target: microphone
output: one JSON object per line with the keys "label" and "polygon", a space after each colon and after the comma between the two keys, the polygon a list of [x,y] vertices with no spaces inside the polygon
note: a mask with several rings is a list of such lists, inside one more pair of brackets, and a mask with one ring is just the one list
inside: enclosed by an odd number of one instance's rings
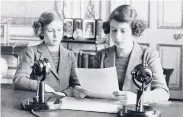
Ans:
{"label": "microphone", "polygon": [[47,58],[42,58],[44,59],[40,59],[37,61],[35,61],[33,67],[32,65],[33,71],[38,77],[42,76],[46,73],[49,74],[51,70],[50,71],[51,67],[51,66]]}
{"label": "microphone", "polygon": [[153,75],[153,73],[150,69],[146,63],[142,63],[144,64],[140,64],[135,67],[131,74],[132,74],[132,78],[134,83],[140,90],[137,90],[136,108],[137,113],[138,112],[142,112],[144,111],[143,102],[143,93],[145,88],[151,83]]}
{"label": "microphone", "polygon": [[[139,89],[143,89],[147,87],[151,82],[152,81],[153,73],[147,65],[148,64],[140,64],[138,65],[132,70],[131,75],[132,73],[132,78],[134,83]],[[142,84],[144,84],[144,87],[142,87]]]}
{"label": "microphone", "polygon": [[42,58],[44,59],[40,59],[34,62],[33,67],[32,65],[33,72],[37,78],[38,87],[37,88],[36,96],[31,100],[29,100],[29,97],[27,100],[23,100],[21,104],[21,108],[25,110],[31,110],[32,114],[34,112],[32,111],[39,110],[55,110],[60,109],[61,103],[61,101],[45,101],[45,85],[44,80],[46,79],[46,75],[50,73],[51,71],[51,66],[47,58]]}
{"label": "microphone", "polygon": [[45,83],[43,81],[45,80],[46,76],[46,74],[49,74],[51,70],[50,71],[51,66],[47,58],[42,58],[44,59],[40,59],[37,61],[35,61],[33,66],[32,66],[34,74],[37,76],[38,80],[38,84],[36,96],[37,97],[33,98],[35,102],[39,102],[44,103],[45,101]]}
{"label": "microphone", "polygon": [[143,100],[143,95],[145,88],[151,84],[152,80],[154,74],[153,73],[146,63],[142,63],[144,64],[139,64],[136,66],[134,68],[131,73],[132,75],[132,79],[134,83],[137,87],[138,88],[137,92],[136,105],[127,105],[122,107],[122,110],[121,107],[118,109],[118,117],[161,117],[161,111],[157,110],[156,111],[153,107],[144,105]]}

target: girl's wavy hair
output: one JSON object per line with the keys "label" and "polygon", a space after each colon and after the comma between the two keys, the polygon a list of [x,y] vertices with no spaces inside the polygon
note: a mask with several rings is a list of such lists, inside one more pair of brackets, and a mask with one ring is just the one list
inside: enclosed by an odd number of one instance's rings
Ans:
{"label": "girl's wavy hair", "polygon": [[43,34],[44,28],[44,26],[49,24],[50,23],[55,19],[58,19],[62,21],[63,20],[58,12],[57,12],[53,10],[48,10],[50,11],[47,11],[41,14],[41,15],[38,20],[39,21],[34,21],[33,26],[32,26],[36,36],[40,38],[42,41],[44,38]]}
{"label": "girl's wavy hair", "polygon": [[131,7],[132,6],[126,5],[120,5],[122,6],[118,6],[110,15],[108,21],[103,23],[103,29],[105,34],[109,34],[110,32],[110,23],[112,19],[113,19],[119,22],[127,22],[131,24],[132,34],[133,36],[137,37],[141,36],[145,29],[146,29],[147,25],[145,21],[143,20],[136,19],[137,15],[137,14],[136,10]]}

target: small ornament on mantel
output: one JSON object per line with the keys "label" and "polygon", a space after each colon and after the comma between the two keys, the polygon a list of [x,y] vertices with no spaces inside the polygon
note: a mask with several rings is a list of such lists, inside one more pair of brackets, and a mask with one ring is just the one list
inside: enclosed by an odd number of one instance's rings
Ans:
{"label": "small ornament on mantel", "polygon": [[55,7],[57,8],[55,8],[57,12],[58,12],[62,19],[60,20],[64,20],[65,18],[64,10],[65,6],[65,1],[56,1]]}
{"label": "small ornament on mantel", "polygon": [[90,0],[88,6],[87,5],[87,10],[85,14],[85,18],[88,19],[95,19],[95,12],[94,5],[93,5],[91,0]]}

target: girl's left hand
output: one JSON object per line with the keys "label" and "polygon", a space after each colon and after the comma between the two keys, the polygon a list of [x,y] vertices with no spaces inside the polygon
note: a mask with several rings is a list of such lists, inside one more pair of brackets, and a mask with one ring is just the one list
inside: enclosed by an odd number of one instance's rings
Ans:
{"label": "girl's left hand", "polygon": [[120,103],[124,105],[131,104],[136,104],[136,99],[137,95],[135,93],[128,91],[114,91],[113,94],[116,98],[117,96],[117,98],[120,102]]}
{"label": "girl's left hand", "polygon": [[66,96],[65,93],[59,92],[52,92],[55,98],[57,99],[61,99]]}

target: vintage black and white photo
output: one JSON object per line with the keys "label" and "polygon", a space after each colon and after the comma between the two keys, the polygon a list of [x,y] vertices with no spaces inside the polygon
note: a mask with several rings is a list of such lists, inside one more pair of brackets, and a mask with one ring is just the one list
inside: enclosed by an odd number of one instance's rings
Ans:
{"label": "vintage black and white photo", "polygon": [[0,76],[1,92],[0,90],[1,112],[1,117],[101,117],[183,117],[183,17],[183,0],[43,0],[1,0],[1,22],[0,33],[1,37]]}
{"label": "vintage black and white photo", "polygon": [[82,27],[83,29],[82,24],[83,23],[82,19],[77,18],[75,19],[74,20],[74,27],[73,38],[76,40],[82,40],[83,36],[83,31]]}
{"label": "vintage black and white photo", "polygon": [[64,28],[63,26],[64,30],[63,28],[64,32],[64,36],[68,38],[71,38],[73,35],[73,19],[64,19]]}
{"label": "vintage black and white photo", "polygon": [[95,20],[83,20],[83,38],[94,38],[95,36]]}

